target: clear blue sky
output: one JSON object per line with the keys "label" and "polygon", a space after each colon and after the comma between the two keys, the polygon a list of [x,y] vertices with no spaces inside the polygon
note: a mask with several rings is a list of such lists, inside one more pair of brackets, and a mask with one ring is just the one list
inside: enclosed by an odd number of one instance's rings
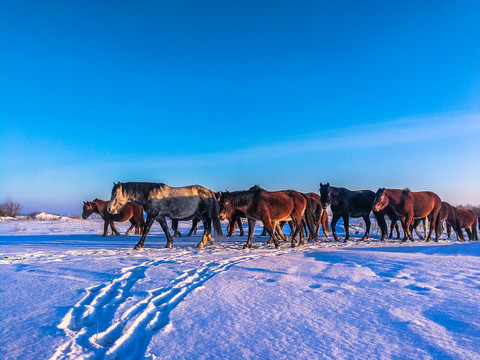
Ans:
{"label": "clear blue sky", "polygon": [[318,190],[319,181],[354,189],[409,186],[412,190],[433,190],[450,203],[480,203],[480,1],[142,1],[27,1],[5,0],[0,3],[0,202],[8,199],[22,203],[25,212],[40,210],[63,213],[80,213],[83,200],[109,197],[113,181],[155,181],[174,185],[201,184],[214,190],[247,188],[256,183],[272,190],[291,188],[306,192]]}

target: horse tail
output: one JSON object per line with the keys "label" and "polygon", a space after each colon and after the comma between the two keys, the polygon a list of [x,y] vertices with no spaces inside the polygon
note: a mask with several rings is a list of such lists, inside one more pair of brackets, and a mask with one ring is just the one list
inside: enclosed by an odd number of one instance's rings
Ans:
{"label": "horse tail", "polygon": [[443,232],[442,217],[442,209],[440,205],[440,208],[436,218],[435,227],[436,238],[439,239],[441,236]]}
{"label": "horse tail", "polygon": [[473,240],[478,240],[478,236],[477,221],[477,217],[475,216],[476,219],[475,220],[472,226],[471,227]]}
{"label": "horse tail", "polygon": [[458,214],[457,209],[458,208],[454,207],[455,219],[455,230],[457,234],[457,236],[460,240],[464,241],[465,240],[463,234],[462,228],[461,228],[459,219],[458,218]]}
{"label": "horse tail", "polygon": [[220,217],[219,204],[214,194],[213,195],[211,199],[212,203],[211,212],[211,217],[214,229],[216,235],[220,237],[223,237],[222,227],[221,226]]}
{"label": "horse tail", "polygon": [[321,217],[321,221],[324,232],[329,233],[331,232],[329,226],[329,220],[327,210],[323,209],[322,210]]}
{"label": "horse tail", "polygon": [[303,194],[302,194],[306,200],[307,204],[304,212],[306,224],[308,228],[310,235],[309,233],[309,238],[313,239],[315,236],[315,227],[314,223],[315,223],[311,209],[309,206],[310,202],[308,198]]}

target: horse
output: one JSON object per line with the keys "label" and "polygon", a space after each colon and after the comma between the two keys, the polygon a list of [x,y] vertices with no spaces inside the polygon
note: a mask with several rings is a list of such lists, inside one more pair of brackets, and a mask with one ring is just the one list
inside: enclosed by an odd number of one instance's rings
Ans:
{"label": "horse", "polygon": [[173,239],[169,232],[166,220],[166,216],[173,220],[179,220],[188,218],[192,219],[195,215],[203,222],[204,230],[202,240],[195,246],[202,247],[206,244],[207,240],[213,245],[215,239],[211,236],[212,222],[216,233],[219,237],[223,236],[218,212],[219,208],[213,191],[199,185],[186,186],[182,187],[171,187],[163,183],[135,182],[129,182],[123,183],[119,182],[113,186],[108,211],[114,214],[119,212],[120,208],[128,201],[132,201],[142,206],[147,215],[147,218],[141,238],[134,248],[135,250],[139,250],[144,246],[146,237],[156,219],[159,222],[166,236],[167,240],[166,248],[171,248],[173,245]]}
{"label": "horse", "polygon": [[411,232],[410,227],[414,219],[428,218],[430,224],[429,228],[429,232],[426,238],[427,242],[431,240],[432,233],[435,228],[435,241],[438,241],[441,234],[441,200],[438,195],[430,191],[413,192],[408,189],[391,189],[379,188],[375,196],[373,207],[373,211],[380,211],[390,204],[397,215],[401,218],[403,218],[402,223],[404,234],[403,243],[408,239],[414,240]]}
{"label": "horse", "polygon": [[[342,217],[344,222],[345,234],[345,243],[350,239],[349,229],[349,217],[356,218],[363,218],[366,225],[365,235],[361,238],[364,242],[368,239],[371,225],[370,215],[375,198],[375,193],[370,190],[362,190],[354,191],[341,187],[332,187],[329,183],[325,184],[320,183],[320,196],[323,209],[330,205],[332,212],[331,230],[335,241],[340,241],[335,229],[337,221]],[[381,230],[381,241],[384,241],[387,231],[387,226],[383,213],[374,209],[374,215]]]}
{"label": "horse", "polygon": [[135,234],[142,234],[143,228],[145,222],[142,207],[130,202],[126,203],[120,210],[118,214],[114,215],[107,211],[108,201],[97,199],[90,201],[84,202],[83,209],[82,218],[86,219],[93,213],[99,214],[104,221],[104,231],[101,237],[105,237],[108,233],[108,225],[110,225],[113,234],[120,235],[116,228],[115,229],[114,221],[119,222],[130,221],[131,225],[125,234],[129,235],[135,226]]}
{"label": "horse", "polygon": [[[227,229],[228,233],[227,238],[231,238],[231,237],[235,231],[235,229],[238,225],[239,231],[239,236],[244,236],[244,231],[242,222],[241,218],[246,218],[246,216],[242,211],[236,210],[238,211],[233,212],[230,218],[228,218],[229,222]],[[262,189],[258,184],[255,185],[249,188],[249,190],[253,190]],[[216,198],[219,199],[220,197],[221,192],[216,192]],[[263,237],[266,233],[265,226],[262,233]]]}
{"label": "horse", "polygon": [[441,206],[441,216],[440,221],[445,221],[446,226],[447,230],[447,237],[450,238],[451,236],[451,231],[453,227],[459,241],[464,241],[463,233],[457,222],[456,208],[451,205],[447,202],[442,201]]}
{"label": "horse", "polygon": [[459,241],[465,241],[462,230],[463,228],[467,233],[470,241],[474,240],[478,241],[477,216],[472,210],[452,207],[455,209],[456,220],[452,225],[452,221],[447,220],[447,233],[449,226],[456,229],[457,237]]}
{"label": "horse", "polygon": [[328,215],[326,210],[322,206],[321,199],[319,195],[315,193],[312,192],[303,194],[307,200],[307,206],[305,212],[305,222],[308,229],[308,239],[316,241],[318,237],[320,226],[322,226],[322,230],[325,238],[328,238]]}
{"label": "horse", "polygon": [[[262,189],[250,190],[230,192],[222,192],[218,198],[220,206],[220,219],[230,218],[234,212],[238,210],[244,213],[248,220],[248,228],[249,226],[248,238],[244,248],[251,248],[256,219],[262,221],[268,233],[275,243],[275,248],[279,248],[279,241],[275,233],[277,222],[283,220],[292,219],[295,224],[295,230],[292,239],[291,246],[295,247],[295,239],[301,229],[301,224],[307,201],[302,194],[293,190],[277,191],[271,192]],[[300,246],[305,242],[300,241]]]}

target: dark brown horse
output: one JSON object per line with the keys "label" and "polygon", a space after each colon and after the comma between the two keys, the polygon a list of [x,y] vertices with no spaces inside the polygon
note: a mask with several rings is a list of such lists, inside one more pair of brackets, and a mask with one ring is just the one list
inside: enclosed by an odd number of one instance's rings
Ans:
{"label": "dark brown horse", "polygon": [[320,196],[315,193],[311,192],[303,194],[307,200],[307,206],[305,212],[305,221],[308,228],[308,235],[309,240],[317,241],[320,228],[322,225],[322,230],[325,238],[328,238],[329,231],[328,220],[328,216],[327,211],[323,209]]}
{"label": "dark brown horse", "polygon": [[301,193],[291,190],[270,192],[262,189],[228,192],[221,193],[219,198],[221,219],[230,218],[233,213],[238,210],[244,213],[248,219],[249,231],[247,242],[243,248],[251,248],[256,219],[262,221],[269,234],[275,243],[275,247],[279,248],[279,242],[275,232],[276,225],[278,221],[292,219],[295,224],[295,230],[292,236],[292,247],[295,247],[295,239],[302,228],[302,219],[306,206],[307,201]]}
{"label": "dark brown horse", "polygon": [[83,209],[82,218],[86,219],[93,213],[99,214],[104,221],[104,231],[101,237],[105,237],[108,233],[108,225],[110,225],[113,234],[120,235],[115,227],[114,222],[121,222],[130,221],[131,225],[125,234],[129,235],[135,226],[135,234],[142,234],[143,228],[145,222],[142,207],[130,202],[124,205],[118,214],[112,214],[107,211],[108,201],[98,199],[94,199],[93,201],[84,202]]}
{"label": "dark brown horse", "polygon": [[452,222],[447,220],[447,232],[449,225],[455,229],[455,225],[458,227],[457,234],[458,240],[463,241],[465,240],[463,234],[462,229],[465,229],[468,235],[470,241],[478,241],[477,218],[476,214],[472,210],[459,208],[454,208],[456,216],[456,221],[453,225]]}
{"label": "dark brown horse", "polygon": [[438,241],[441,234],[441,200],[439,196],[434,193],[429,191],[413,192],[408,189],[391,189],[379,188],[376,194],[373,206],[373,211],[380,211],[390,204],[395,212],[402,220],[402,225],[404,232],[404,241],[408,239],[414,241],[410,228],[414,220],[428,217],[430,225],[426,241],[430,241],[434,228],[435,230],[435,241]]}

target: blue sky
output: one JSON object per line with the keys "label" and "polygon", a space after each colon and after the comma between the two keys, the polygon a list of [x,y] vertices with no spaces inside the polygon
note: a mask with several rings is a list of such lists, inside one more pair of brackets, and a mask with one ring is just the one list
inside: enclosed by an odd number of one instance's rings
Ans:
{"label": "blue sky", "polygon": [[102,1],[4,1],[0,4],[0,202],[9,199],[22,203],[25,212],[41,210],[63,213],[80,213],[83,199],[108,198],[113,181],[160,181],[174,186],[201,184],[214,190],[247,188],[256,183],[272,190],[291,188],[306,192],[318,190],[319,181],[354,189],[409,186],[412,190],[433,190],[450,203],[480,203],[480,25],[480,2],[423,1],[381,2],[335,1]]}

